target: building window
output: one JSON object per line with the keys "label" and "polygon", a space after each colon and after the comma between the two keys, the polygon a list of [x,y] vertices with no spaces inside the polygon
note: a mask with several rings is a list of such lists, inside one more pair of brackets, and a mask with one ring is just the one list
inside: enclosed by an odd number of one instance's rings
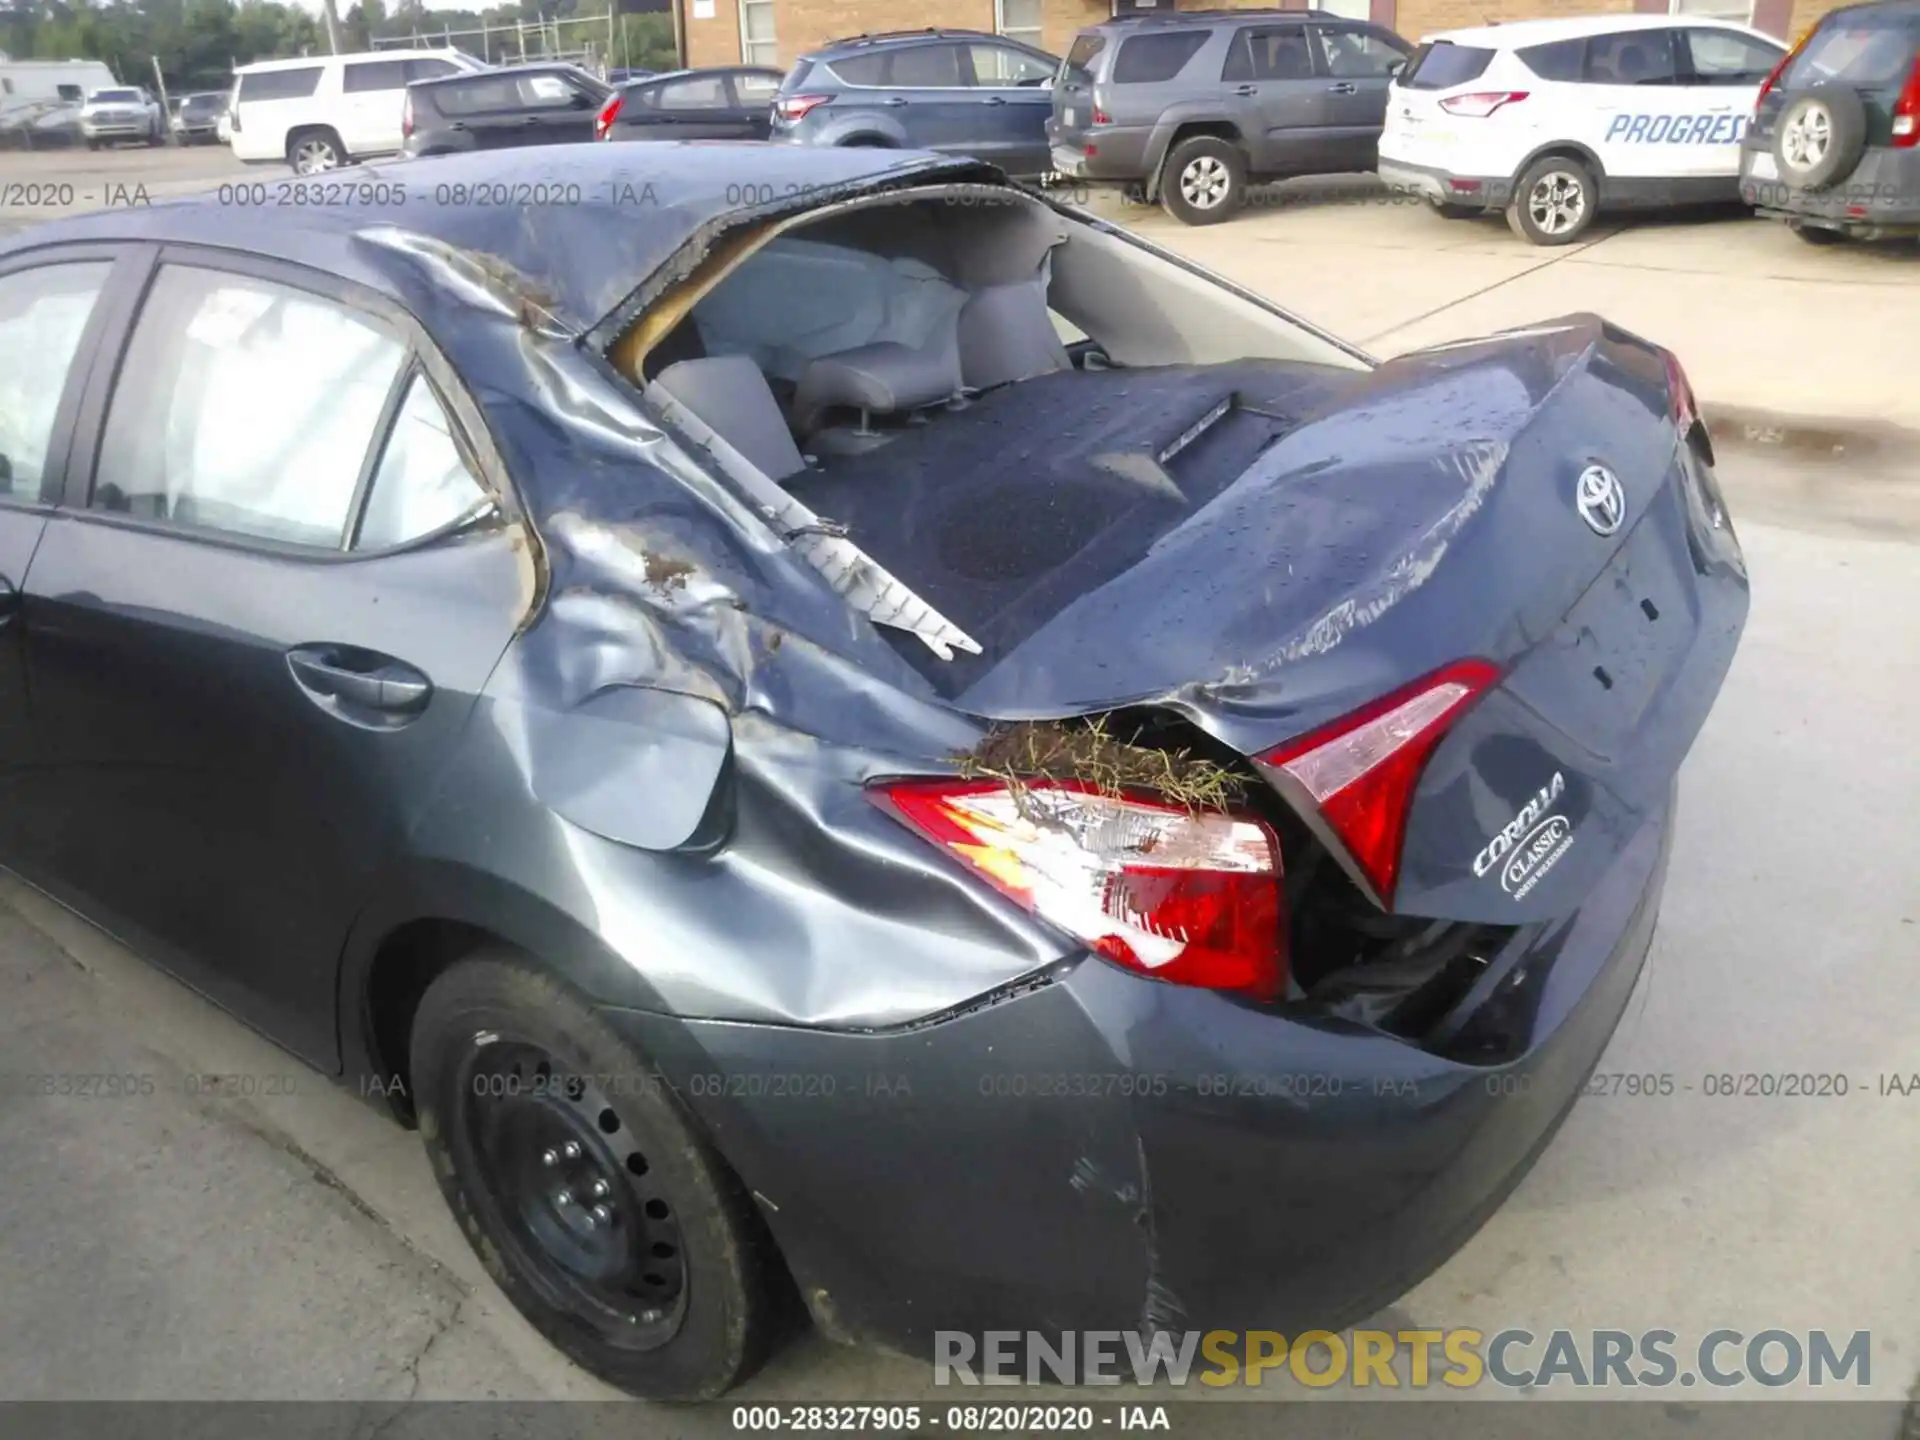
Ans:
{"label": "building window", "polygon": [[775,32],[774,0],[740,0],[741,36],[741,58],[744,63],[768,66],[778,65]]}
{"label": "building window", "polygon": [[995,0],[995,28],[997,33],[1041,49],[1042,30],[1041,0]]}
{"label": "building window", "polygon": [[1320,0],[1313,8],[1344,19],[1366,22],[1371,20],[1371,0]]}
{"label": "building window", "polygon": [[1754,7],[1752,0],[1669,0],[1671,14],[1728,21],[1744,25],[1751,25]]}

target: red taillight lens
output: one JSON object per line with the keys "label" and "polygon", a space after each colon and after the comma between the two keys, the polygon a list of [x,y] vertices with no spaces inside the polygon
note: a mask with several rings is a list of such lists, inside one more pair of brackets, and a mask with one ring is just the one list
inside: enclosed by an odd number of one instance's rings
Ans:
{"label": "red taillight lens", "polygon": [[1090,123],[1095,126],[1104,126],[1113,124],[1111,115],[1097,107],[1092,110]]}
{"label": "red taillight lens", "polygon": [[774,112],[777,118],[788,123],[796,123],[804,118],[813,109],[829,100],[831,96],[805,94],[779,98],[774,101]]}
{"label": "red taillight lens", "polygon": [[1683,439],[1691,435],[1694,426],[1702,422],[1690,384],[1676,356],[1669,350],[1663,353],[1670,393],[1670,413],[1678,435]]}
{"label": "red taillight lens", "polygon": [[1892,124],[1891,145],[1895,148],[1910,148],[1920,145],[1920,57],[1916,57],[1915,63],[1894,106]]}
{"label": "red taillight lens", "polygon": [[1527,100],[1530,92],[1503,91],[1499,92],[1479,92],[1449,97],[1439,102],[1440,108],[1453,115],[1468,118],[1487,118],[1505,106]]}
{"label": "red taillight lens", "polygon": [[1271,999],[1280,994],[1286,975],[1284,902],[1278,842],[1265,824],[1248,816],[1190,811],[1139,797],[1119,798],[1066,782],[1029,782],[1017,788],[1000,782],[939,779],[885,782],[870,792],[899,818],[959,859],[1021,905],[1067,931],[1110,961],[1161,980]]}
{"label": "red taillight lens", "polygon": [[596,116],[594,124],[595,140],[605,140],[621,111],[623,104],[623,97],[618,91],[606,100]]}
{"label": "red taillight lens", "polygon": [[1811,32],[1807,33],[1792,45],[1781,58],[1762,84],[1756,96],[1755,106],[1757,111],[1759,105],[1779,82],[1787,69],[1798,56],[1804,47]]}
{"label": "red taillight lens", "polygon": [[1429,757],[1459,715],[1500,677],[1497,667],[1481,659],[1461,660],[1259,758],[1301,787],[1384,905],[1390,905],[1397,883],[1408,815],[1416,787]]}
{"label": "red taillight lens", "polygon": [[414,132],[414,115],[411,94],[404,96],[401,120],[401,127],[403,139],[410,138]]}

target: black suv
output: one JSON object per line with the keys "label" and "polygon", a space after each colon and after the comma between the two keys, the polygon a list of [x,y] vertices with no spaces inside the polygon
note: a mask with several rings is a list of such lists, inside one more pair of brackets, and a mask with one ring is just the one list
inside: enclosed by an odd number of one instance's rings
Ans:
{"label": "black suv", "polygon": [[1186,11],[1110,21],[1080,31],[1054,88],[1048,134],[1055,173],[1073,180],[1140,184],[1149,203],[1157,199],[1179,220],[1194,225],[1224,221],[1242,205],[1248,184],[1295,176],[1371,171],[1375,166],[1389,83],[1414,50],[1408,42],[1387,29],[1313,10]]}
{"label": "black suv", "polygon": [[403,154],[422,156],[524,146],[590,142],[596,139],[596,116],[614,92],[609,86],[576,66],[554,63],[509,67],[414,82],[408,85],[402,115]]}
{"label": "black suv", "polygon": [[1920,0],[1894,0],[1833,10],[1800,41],[1761,89],[1742,150],[1741,197],[1763,214],[1786,220],[1795,233],[1811,243],[1920,234]]}

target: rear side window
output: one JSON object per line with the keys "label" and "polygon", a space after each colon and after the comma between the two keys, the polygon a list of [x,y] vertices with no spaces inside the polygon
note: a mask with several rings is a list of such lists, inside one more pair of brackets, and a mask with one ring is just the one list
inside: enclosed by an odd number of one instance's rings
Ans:
{"label": "rear side window", "polygon": [[1071,70],[1089,74],[1095,60],[1105,47],[1106,41],[1102,35],[1084,33],[1076,37],[1065,59],[1066,66]]}
{"label": "rear side window", "polygon": [[673,110],[724,109],[730,105],[723,77],[719,75],[707,75],[688,78],[659,87],[656,103],[659,109]]}
{"label": "rear side window", "polygon": [[1111,80],[1115,84],[1156,83],[1173,79],[1206,42],[1207,32],[1199,30],[1133,35],[1123,40],[1115,58]]}
{"label": "rear side window", "polygon": [[484,113],[517,109],[521,104],[520,90],[512,76],[488,76],[433,86],[427,93],[436,107],[444,114],[457,115]]}
{"label": "rear side window", "polygon": [[237,100],[242,103],[306,98],[315,94],[321,73],[321,66],[284,68],[243,74],[238,81]]}
{"label": "rear side window", "polygon": [[194,267],[170,265],[161,268],[142,310],[110,406],[92,502],[96,508],[230,534],[333,549],[343,549],[366,461],[407,352],[403,343],[369,319],[323,297],[257,279]]}
{"label": "rear side window", "polygon": [[1821,26],[1784,76],[1784,88],[1798,88],[1833,79],[1864,87],[1885,87],[1903,84],[1915,63],[1916,29],[1911,21],[1904,25],[1865,15],[1850,15]]}
{"label": "rear side window", "polygon": [[346,93],[360,93],[403,89],[407,83],[408,61],[386,61],[347,63],[344,68],[342,89]]}
{"label": "rear side window", "polygon": [[414,59],[404,62],[407,81],[440,78],[458,73],[460,68],[451,62],[437,59]]}
{"label": "rear side window", "polygon": [[1423,90],[1441,90],[1472,82],[1484,73],[1496,53],[1492,49],[1459,45],[1443,40],[1420,46],[1398,82],[1405,88]]}
{"label": "rear side window", "polygon": [[1314,34],[1321,48],[1322,58],[1328,74],[1339,79],[1379,78],[1391,74],[1406,58],[1405,52],[1380,35],[1361,29],[1315,29]]}
{"label": "rear side window", "polygon": [[896,51],[889,57],[891,61],[887,83],[891,87],[956,88],[966,83],[962,76],[960,46],[948,44],[914,46]]}
{"label": "rear side window", "polygon": [[1695,83],[1737,85],[1759,84],[1772,72],[1784,50],[1736,32],[1709,28],[1693,28],[1683,32],[1682,42],[1688,54]]}
{"label": "rear side window", "polygon": [[1304,27],[1289,27],[1277,29],[1242,30],[1235,37],[1221,76],[1225,81],[1266,81],[1311,79],[1314,74],[1314,67]]}
{"label": "rear side window", "polygon": [[838,59],[831,62],[831,68],[846,84],[865,87],[879,87],[887,83],[885,79],[887,56],[870,53]]}
{"label": "rear side window", "polygon": [[741,104],[754,105],[771,101],[781,85],[781,77],[755,72],[736,72],[733,77],[735,92]]}
{"label": "rear side window", "polygon": [[456,442],[447,412],[429,382],[417,370],[408,381],[407,392],[377,464],[353,548],[361,550],[387,549],[424,536],[471,516],[490,502]]}
{"label": "rear side window", "polygon": [[1678,82],[1673,49],[1673,32],[1661,30],[1636,30],[1591,37],[1588,44],[1587,79],[1592,83],[1628,86],[1671,85]]}
{"label": "rear side window", "polygon": [[0,277],[0,494],[25,503],[41,500],[45,464],[68,371],[110,267],[106,262],[57,264]]}
{"label": "rear side window", "polygon": [[1587,40],[1583,37],[1574,39],[1522,48],[1515,52],[1525,66],[1541,79],[1562,82],[1577,82],[1583,79]]}

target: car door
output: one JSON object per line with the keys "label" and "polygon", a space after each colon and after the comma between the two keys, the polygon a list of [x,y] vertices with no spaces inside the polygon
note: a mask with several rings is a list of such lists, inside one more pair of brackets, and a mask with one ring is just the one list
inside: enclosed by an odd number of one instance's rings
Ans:
{"label": "car door", "polygon": [[953,154],[976,155],[980,145],[991,142],[984,110],[977,104],[966,68],[964,48],[960,43],[943,41],[898,46],[875,58],[882,59],[883,86],[879,91],[858,97],[862,103],[875,104],[901,125],[908,146]]}
{"label": "car door", "polygon": [[523,95],[516,76],[501,74],[480,74],[432,87],[433,103],[450,131],[466,136],[476,150],[512,148],[529,142],[535,121],[523,104]]}
{"label": "car door", "polygon": [[524,119],[518,143],[538,145],[591,142],[594,138],[594,119],[607,91],[597,95],[586,89],[584,81],[562,71],[523,74],[516,78]]}
{"label": "car door", "polygon": [[1613,199],[1664,198],[1671,180],[1681,173],[1680,146],[1669,138],[1677,131],[1689,132],[1692,124],[1691,99],[1681,83],[1673,28],[1639,28],[1588,37],[1585,78],[1577,88],[1567,111],[1569,136],[1591,147],[1606,169],[1606,187]]}
{"label": "car door", "polygon": [[343,144],[351,156],[388,154],[399,151],[403,143],[402,116],[409,61],[402,59],[343,62],[338,127]]}
{"label": "car door", "polygon": [[1743,139],[1758,98],[1759,89],[1785,53],[1785,47],[1731,28],[1695,24],[1678,32],[1686,95],[1696,118],[1686,132],[1682,158],[1685,175],[1708,181],[1726,180],[1737,183]]}
{"label": "car door", "polygon": [[712,71],[693,74],[661,84],[653,89],[654,103],[643,112],[648,118],[648,138],[666,140],[731,139],[738,123],[733,110],[734,98],[724,72]]}
{"label": "car door", "polygon": [[1343,159],[1330,134],[1331,98],[1326,77],[1319,73],[1304,23],[1271,23],[1241,27],[1231,42],[1222,75],[1229,97],[1229,111],[1247,141],[1255,176],[1330,173],[1342,167]]}
{"label": "car door", "polygon": [[976,155],[1000,166],[1013,176],[1039,175],[1050,168],[1050,149],[1045,129],[1052,110],[1051,84],[1059,62],[1004,43],[977,42],[964,47],[974,101],[983,117]]}
{"label": "car door", "polygon": [[526,538],[485,430],[454,373],[408,317],[373,296],[310,271],[226,252],[183,247],[148,252],[156,267],[115,364],[94,365],[68,476],[68,505],[49,520],[27,582],[27,639],[37,742],[58,785],[35,811],[36,858],[77,906],[316,1064],[336,1064],[336,962],[354,914],[433,793],[483,685],[534,594]]}
{"label": "car door", "polygon": [[1316,61],[1327,78],[1329,144],[1337,153],[1342,171],[1374,171],[1378,162],[1378,147],[1392,77],[1405,63],[1412,51],[1395,35],[1366,25],[1320,25],[1309,27],[1315,43]]}
{"label": "car door", "polygon": [[783,78],[780,74],[758,69],[745,69],[729,72],[729,83],[733,97],[734,113],[738,128],[732,138],[747,140],[765,140],[769,138],[771,127],[771,107]]}
{"label": "car door", "polygon": [[22,869],[23,847],[32,841],[30,786],[40,767],[30,706],[24,596],[30,567],[54,503],[58,500],[88,363],[105,322],[103,298],[114,262],[111,250],[70,247],[0,260],[0,862]]}

